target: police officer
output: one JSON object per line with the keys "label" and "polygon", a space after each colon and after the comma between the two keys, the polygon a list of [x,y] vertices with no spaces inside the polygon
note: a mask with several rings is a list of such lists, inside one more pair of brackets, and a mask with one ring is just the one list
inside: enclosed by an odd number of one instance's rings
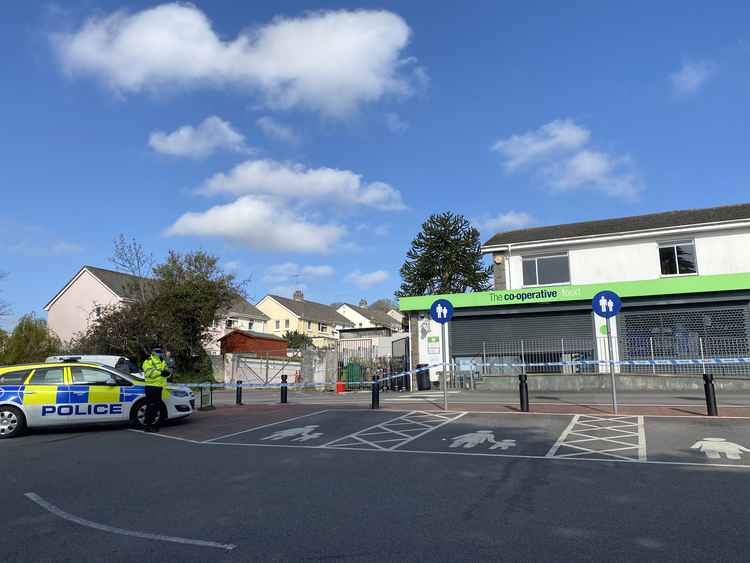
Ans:
{"label": "police officer", "polygon": [[167,384],[166,380],[171,374],[166,361],[166,356],[161,347],[155,347],[152,351],[150,357],[145,360],[143,364],[143,371],[145,378],[145,390],[146,406],[144,426],[146,432],[158,432],[159,421],[157,419],[161,402],[162,390]]}

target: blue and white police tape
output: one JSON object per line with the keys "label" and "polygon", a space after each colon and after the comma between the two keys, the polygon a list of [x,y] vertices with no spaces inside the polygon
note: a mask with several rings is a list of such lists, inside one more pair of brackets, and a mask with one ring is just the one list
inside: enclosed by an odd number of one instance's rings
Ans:
{"label": "blue and white police tape", "polygon": [[637,360],[569,360],[554,362],[471,362],[473,367],[552,367],[586,365],[645,366],[687,366],[740,365],[750,364],[750,357],[736,357],[734,358],[692,358],[688,359],[682,358],[649,359]]}
{"label": "blue and white police tape", "polygon": [[317,388],[335,385],[337,383],[371,385],[375,383],[382,383],[386,381],[402,378],[418,372],[424,370],[441,367],[448,364],[432,364],[411,370],[404,371],[396,374],[390,374],[376,380],[358,381],[354,382],[344,381],[324,382],[290,383],[273,382],[265,383],[213,383],[187,384],[188,387],[193,388],[234,389],[240,388],[247,389],[278,389],[285,387],[290,389],[295,388]]}

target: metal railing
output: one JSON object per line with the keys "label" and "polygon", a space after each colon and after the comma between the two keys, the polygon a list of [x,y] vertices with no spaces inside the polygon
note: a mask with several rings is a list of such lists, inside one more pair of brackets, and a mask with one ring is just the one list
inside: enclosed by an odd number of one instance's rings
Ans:
{"label": "metal railing", "polygon": [[[655,375],[700,375],[705,371],[701,361],[717,361],[724,358],[741,358],[750,357],[750,341],[745,337],[705,337],[686,335],[640,338],[612,337],[612,358],[610,358],[608,337],[586,338],[571,337],[524,339],[505,341],[483,342],[481,356],[456,357],[456,365],[460,372],[473,371],[482,376],[509,376],[521,373],[567,375],[598,374],[608,372],[610,359],[616,362],[616,372],[622,374]],[[750,364],[735,363],[712,365],[712,372],[718,376],[750,376]],[[686,360],[685,364],[679,365],[667,360]],[[639,365],[627,365],[631,361],[643,362]]]}

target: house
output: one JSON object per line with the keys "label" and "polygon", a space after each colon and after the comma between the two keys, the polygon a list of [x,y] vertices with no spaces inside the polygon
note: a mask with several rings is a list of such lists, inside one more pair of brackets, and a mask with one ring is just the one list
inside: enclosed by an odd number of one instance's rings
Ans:
{"label": "house", "polygon": [[[69,341],[76,335],[87,330],[89,324],[99,316],[108,306],[115,306],[133,299],[135,293],[148,286],[149,280],[128,274],[86,265],[82,267],[76,274],[44,307],[48,315],[48,327],[65,342]],[[224,335],[228,327],[264,332],[267,317],[244,299],[238,298],[209,332],[206,349],[210,353],[218,353],[219,349],[216,339]]]}
{"label": "house", "polygon": [[[514,362],[522,355],[533,357],[529,345],[539,346],[539,361],[562,361],[578,358],[607,358],[607,335],[614,336],[613,359],[651,359],[708,355],[748,355],[750,329],[750,203],[702,209],[694,209],[514,230],[493,235],[481,248],[484,253],[492,256],[494,267],[494,290],[441,296],[436,295],[400,298],[400,310],[409,316],[413,364],[439,362],[442,350],[440,326],[429,318],[430,305],[439,296],[448,299],[455,309],[453,318],[448,324],[446,348],[450,357],[472,364],[492,353]],[[616,292],[622,298],[622,312],[608,324],[592,312],[592,297],[604,289]],[[523,340],[526,344],[525,353],[515,345]]]}
{"label": "house", "polygon": [[281,336],[289,331],[297,331],[311,337],[315,346],[321,347],[326,346],[338,340],[340,329],[353,326],[352,322],[337,312],[333,307],[304,299],[304,293],[300,290],[296,290],[292,299],[275,295],[267,295],[257,303],[257,308],[270,318],[266,332]]}
{"label": "house", "polygon": [[234,353],[253,353],[262,358],[285,358],[287,355],[287,348],[288,344],[286,340],[278,336],[246,330],[233,329],[219,339],[221,354]]}
{"label": "house", "polygon": [[356,329],[382,327],[390,329],[393,332],[401,331],[402,321],[396,319],[387,313],[380,310],[372,309],[368,308],[366,300],[361,300],[358,306],[348,303],[344,303],[338,306],[337,312],[348,319]]}
{"label": "house", "polygon": [[234,330],[249,331],[255,333],[266,333],[267,325],[269,318],[244,298],[238,297],[232,303],[227,311],[218,316],[207,333],[204,348],[208,354],[220,354],[220,338]]}

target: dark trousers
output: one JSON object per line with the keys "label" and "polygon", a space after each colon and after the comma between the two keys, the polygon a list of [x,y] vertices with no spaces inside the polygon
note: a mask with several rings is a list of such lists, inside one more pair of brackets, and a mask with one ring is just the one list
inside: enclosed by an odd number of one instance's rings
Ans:
{"label": "dark trousers", "polygon": [[160,420],[157,420],[157,416],[159,412],[161,401],[162,388],[157,386],[145,386],[145,392],[146,406],[144,426],[147,428],[158,428]]}

